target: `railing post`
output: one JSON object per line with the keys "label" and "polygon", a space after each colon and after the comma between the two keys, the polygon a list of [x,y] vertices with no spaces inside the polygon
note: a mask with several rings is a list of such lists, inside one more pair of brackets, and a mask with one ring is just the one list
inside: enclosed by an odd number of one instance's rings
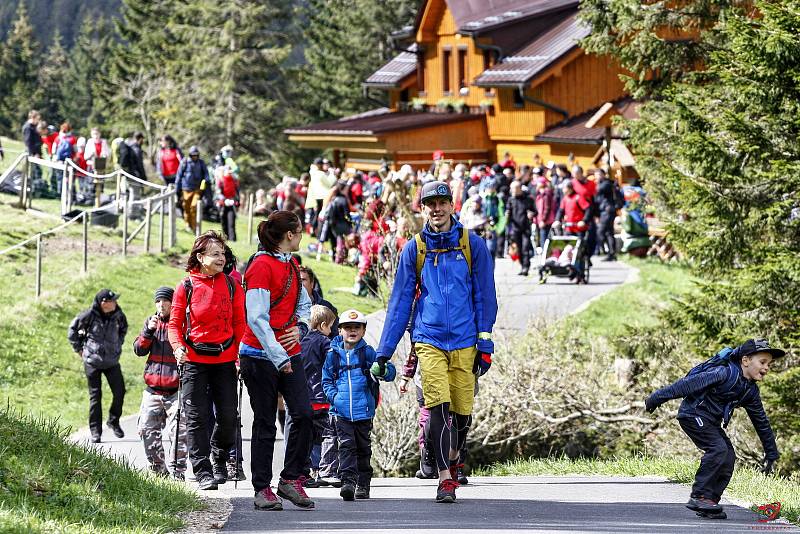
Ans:
{"label": "railing post", "polygon": [[36,235],[36,258],[35,281],[35,294],[37,300],[41,294],[42,262],[42,237],[41,233]]}
{"label": "railing post", "polygon": [[167,200],[169,211],[169,234],[168,247],[171,249],[175,247],[176,239],[176,199]]}
{"label": "railing post", "polygon": [[165,220],[165,216],[164,212],[166,206],[164,197],[160,200],[159,221],[159,252],[164,253],[165,238],[164,240]]}
{"label": "railing post", "polygon": [[248,216],[247,237],[247,241],[248,245],[252,244],[253,219],[254,215],[254,194],[249,192],[248,199]]}
{"label": "railing post", "polygon": [[144,238],[145,242],[145,253],[149,255],[150,249],[151,230],[151,226],[152,210],[153,202],[150,198],[147,203],[146,211],[145,234]]}
{"label": "railing post", "polygon": [[28,188],[30,172],[30,163],[26,154],[23,169],[22,185],[20,193],[20,208],[25,209],[27,206]]}
{"label": "railing post", "polygon": [[84,210],[82,219],[83,225],[83,272],[84,274],[88,272],[88,241],[89,219],[89,212]]}
{"label": "railing post", "polygon": [[115,200],[119,205],[121,190],[121,174],[118,169],[116,172],[115,199]]}
{"label": "railing post", "polygon": [[195,223],[196,221],[195,233],[196,237],[200,236],[202,232],[202,222],[203,216],[202,212],[203,208],[202,204],[201,199],[198,199],[196,211],[196,218]]}
{"label": "railing post", "polygon": [[123,196],[122,208],[123,216],[123,225],[122,248],[122,253],[123,257],[127,257],[128,229],[128,213],[129,211],[127,201],[127,191]]}

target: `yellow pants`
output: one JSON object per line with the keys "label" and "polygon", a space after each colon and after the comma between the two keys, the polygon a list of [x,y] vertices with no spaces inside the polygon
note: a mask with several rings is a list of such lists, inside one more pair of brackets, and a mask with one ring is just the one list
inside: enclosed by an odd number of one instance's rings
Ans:
{"label": "yellow pants", "polygon": [[475,346],[448,352],[428,344],[416,343],[415,348],[421,370],[422,388],[426,407],[431,408],[446,402],[450,403],[450,412],[469,416],[472,412],[476,377],[472,372],[475,357],[477,352]]}
{"label": "yellow pants", "polygon": [[198,204],[203,191],[197,190],[195,191],[182,191],[183,199],[183,211],[185,220],[192,230],[196,230],[196,221]]}

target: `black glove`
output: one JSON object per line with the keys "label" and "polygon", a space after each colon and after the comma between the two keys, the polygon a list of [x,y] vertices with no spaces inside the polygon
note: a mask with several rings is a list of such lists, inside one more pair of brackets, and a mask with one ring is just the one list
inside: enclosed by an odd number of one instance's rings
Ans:
{"label": "black glove", "polygon": [[492,354],[478,351],[476,355],[474,360],[473,369],[473,374],[477,374],[478,376],[482,376],[488,372],[492,364]]}
{"label": "black glove", "polygon": [[770,459],[765,457],[762,462],[762,466],[760,472],[766,475],[772,474],[774,469],[775,459]]}
{"label": "black glove", "polygon": [[376,376],[385,376],[386,372],[386,363],[390,359],[384,356],[380,356],[376,358],[376,363],[378,364],[379,368],[379,372]]}
{"label": "black glove", "polygon": [[645,408],[648,413],[652,413],[659,407],[659,403],[654,399],[652,395],[645,400]]}

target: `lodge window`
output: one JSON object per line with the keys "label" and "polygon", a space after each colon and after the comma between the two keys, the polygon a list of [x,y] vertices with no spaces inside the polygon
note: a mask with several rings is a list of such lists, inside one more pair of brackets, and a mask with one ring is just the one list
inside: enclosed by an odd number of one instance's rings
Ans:
{"label": "lodge window", "polygon": [[451,93],[451,61],[452,51],[449,49],[443,49],[443,64],[442,68],[443,70],[443,89],[444,93],[449,94]]}
{"label": "lodge window", "polygon": [[514,89],[513,92],[513,103],[514,107],[520,108],[524,107],[525,103],[522,93],[519,89]]}
{"label": "lodge window", "polygon": [[[486,71],[494,65],[494,59],[493,54],[491,50],[485,49],[483,52],[483,71]],[[485,94],[490,95],[493,90],[490,86],[485,89]]]}
{"label": "lodge window", "polygon": [[466,88],[468,88],[467,59],[467,48],[459,48],[457,52],[457,60],[458,76],[459,90]]}

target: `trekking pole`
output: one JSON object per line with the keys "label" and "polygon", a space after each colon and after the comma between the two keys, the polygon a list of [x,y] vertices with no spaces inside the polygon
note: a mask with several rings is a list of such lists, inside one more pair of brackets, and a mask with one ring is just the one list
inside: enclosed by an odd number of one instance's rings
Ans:
{"label": "trekking pole", "polygon": [[241,431],[242,425],[241,421],[242,405],[243,380],[239,371],[238,376],[238,381],[239,383],[237,399],[238,408],[237,415],[236,451],[236,459],[235,457],[236,465],[237,475],[234,481],[234,486],[235,490],[238,489],[238,483],[239,479],[238,472],[240,464],[240,457],[243,459],[241,448]]}
{"label": "trekking pole", "polygon": [[177,401],[178,405],[176,414],[176,418],[173,453],[173,470],[177,468],[177,463],[180,429],[180,425],[182,406],[182,384],[183,366],[178,364],[177,369],[179,378],[178,393]]}

